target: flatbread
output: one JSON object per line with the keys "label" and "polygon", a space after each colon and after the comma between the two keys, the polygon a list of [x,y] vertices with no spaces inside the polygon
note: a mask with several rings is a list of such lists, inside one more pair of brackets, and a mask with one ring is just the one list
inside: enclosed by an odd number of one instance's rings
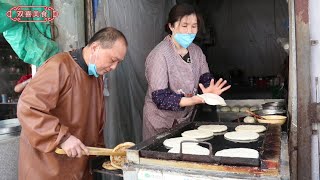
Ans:
{"label": "flatbread", "polygon": [[[183,148],[182,151],[183,154],[187,154],[200,155],[209,155],[210,153],[209,149],[203,147],[198,145],[187,145],[183,144],[182,147]],[[180,153],[180,146],[175,146],[177,147],[174,147],[167,152],[171,153]]]}
{"label": "flatbread", "polygon": [[104,169],[111,170],[117,170],[118,168],[112,166],[110,161],[107,161],[103,163],[102,166]]}
{"label": "flatbread", "polygon": [[255,119],[253,117],[249,116],[245,117],[243,121],[246,123],[255,123]]}
{"label": "flatbread", "polygon": [[248,158],[255,158],[255,159],[259,158],[259,152],[257,150],[246,148],[232,148],[230,149],[226,149],[219,151],[218,150],[215,154],[215,156],[229,157],[233,157]]}
{"label": "flatbread", "polygon": [[260,133],[265,131],[266,129],[266,127],[262,125],[240,125],[236,127],[235,130],[235,131],[244,132],[253,132]]}
{"label": "flatbread", "polygon": [[200,95],[198,94],[199,97],[203,98],[206,104],[211,105],[218,105],[225,106],[226,104],[225,100],[220,96],[212,93],[205,93]]}
{"label": "flatbread", "polygon": [[[180,146],[181,141],[187,140],[196,141],[198,141],[194,138],[184,137],[177,137],[173,138],[167,139],[163,142],[163,144],[166,148],[170,148],[169,149],[174,147],[176,146]],[[182,144],[191,144],[196,145],[199,143],[192,143],[186,142]]]}
{"label": "flatbread", "polygon": [[184,137],[190,138],[201,139],[206,139],[212,137],[213,137],[213,132],[207,131],[199,130],[195,129],[197,130],[190,130],[186,131],[181,134],[183,138]]}
{"label": "flatbread", "polygon": [[215,133],[217,133],[225,131],[228,129],[227,126],[223,125],[202,125],[198,127],[198,130],[202,130],[209,131]]}
{"label": "flatbread", "polygon": [[[126,161],[126,156],[110,156],[111,165],[116,168],[121,169],[124,164]],[[126,143],[122,143],[116,146],[113,150],[113,152],[118,152],[127,151],[125,150],[135,145],[134,143],[130,142],[124,142]]]}
{"label": "flatbread", "polygon": [[224,133],[224,137],[228,140],[241,141],[250,141],[257,140],[259,138],[259,134],[255,132],[244,132],[232,131],[234,132],[229,132],[225,134]]}

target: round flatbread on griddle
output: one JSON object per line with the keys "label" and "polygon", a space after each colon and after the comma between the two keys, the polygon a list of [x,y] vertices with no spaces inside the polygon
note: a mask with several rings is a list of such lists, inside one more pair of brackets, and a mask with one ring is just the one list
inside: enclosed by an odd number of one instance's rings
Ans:
{"label": "round flatbread on griddle", "polygon": [[227,130],[228,129],[227,126],[223,125],[202,125],[198,127],[198,130],[202,130],[209,131],[215,133],[223,132]]}
{"label": "round flatbread on griddle", "polygon": [[229,132],[225,134],[224,135],[225,139],[233,141],[243,141],[247,142],[250,141],[254,141],[258,139],[259,138],[259,134],[255,132],[244,132],[232,131],[234,132]]}
{"label": "round flatbread on griddle", "polygon": [[253,132],[260,133],[265,131],[266,129],[266,127],[262,125],[240,125],[236,127],[235,130],[235,131],[244,132]]}
{"label": "round flatbread on griddle", "polygon": [[233,157],[248,158],[259,158],[259,152],[257,150],[246,148],[233,148],[229,149],[226,149],[218,151],[215,154],[215,156],[229,157]]}
{"label": "round flatbread on griddle", "polygon": [[[176,146],[180,146],[181,141],[187,140],[194,141],[198,141],[194,138],[184,137],[174,137],[176,138],[172,138],[166,139],[163,143],[163,145],[168,149],[172,148]],[[199,143],[184,142],[186,143],[182,143],[185,144],[191,144],[195,145]]]}
{"label": "round flatbread on griddle", "polygon": [[195,129],[197,130],[190,130],[186,131],[181,134],[183,136],[181,137],[194,138],[198,140],[199,139],[206,139],[212,137],[213,137],[214,133],[213,135],[213,132],[207,131],[199,130]]}
{"label": "round flatbread on griddle", "polygon": [[[201,155],[209,155],[209,149],[203,147],[198,145],[182,144],[182,154],[186,154]],[[180,153],[180,146],[175,146],[177,147],[174,147],[167,152],[171,153]]]}

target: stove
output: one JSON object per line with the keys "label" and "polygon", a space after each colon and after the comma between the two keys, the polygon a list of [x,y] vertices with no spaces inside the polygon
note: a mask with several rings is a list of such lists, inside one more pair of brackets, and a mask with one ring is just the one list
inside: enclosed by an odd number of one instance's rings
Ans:
{"label": "stove", "polygon": [[[223,135],[224,134],[215,136],[211,139],[206,141],[206,144],[199,144],[212,150],[210,155],[197,155],[173,153],[168,153],[168,149],[164,148],[163,141],[166,139],[176,137],[180,137],[182,132],[189,130],[196,129],[201,125],[217,124],[222,125],[226,125],[228,128],[228,132],[233,131],[239,125],[244,123],[216,122],[189,122],[181,124],[170,130],[146,140],[127,150],[127,155],[128,163],[125,168],[124,172],[131,172],[138,169],[151,167],[157,167],[153,170],[160,169],[165,169],[169,171],[173,170],[179,172],[188,173],[193,171],[204,174],[212,172],[246,174],[251,176],[278,176],[279,174],[281,146],[281,128],[279,125],[267,124],[254,124],[257,125],[263,125],[268,129],[262,133],[257,141],[248,143],[239,143],[226,140]],[[215,152],[230,148],[249,148],[257,150],[259,153],[259,159],[249,158],[227,157],[222,157],[214,156]]]}

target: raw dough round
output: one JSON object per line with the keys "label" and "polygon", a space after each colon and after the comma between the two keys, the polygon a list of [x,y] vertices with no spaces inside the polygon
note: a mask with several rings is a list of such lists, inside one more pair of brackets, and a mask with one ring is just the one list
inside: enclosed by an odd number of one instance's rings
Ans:
{"label": "raw dough round", "polygon": [[247,107],[241,107],[240,110],[240,112],[245,112],[250,109]]}
{"label": "raw dough round", "polygon": [[251,117],[252,116],[248,116],[244,118],[244,122],[247,123],[255,123],[255,118]]}
{"label": "raw dough round", "polygon": [[240,125],[236,127],[235,130],[241,132],[253,132],[260,133],[265,131],[266,129],[266,127],[262,125]]}
{"label": "raw dough round", "polygon": [[225,131],[228,129],[227,126],[223,125],[202,125],[198,127],[198,130],[202,130],[209,131],[215,133],[217,133]]}
{"label": "raw dough round", "polygon": [[[177,138],[172,138],[166,139],[163,143],[163,144],[166,148],[170,148],[169,149],[174,147],[176,146],[180,146],[181,141],[187,140],[198,141],[194,138],[184,137],[175,137]],[[190,144],[197,145],[198,143],[185,142],[184,144],[183,142],[183,146],[185,144]]]}
{"label": "raw dough round", "polygon": [[252,106],[254,107],[252,107],[248,110],[253,111],[259,110],[258,109],[258,107]]}
{"label": "raw dough round", "polygon": [[211,105],[218,105],[225,106],[226,104],[225,100],[220,96],[212,93],[205,93],[200,95],[198,94],[199,97],[203,98],[206,104]]}
{"label": "raw dough round", "polygon": [[[209,149],[203,147],[198,145],[184,145],[183,143],[182,148],[183,148],[182,151],[183,154],[187,154],[202,155],[209,155],[210,152]],[[177,147],[174,147],[167,152],[171,153],[180,153],[180,146],[175,146]]]}
{"label": "raw dough round", "polygon": [[233,148],[229,149],[226,149],[219,151],[218,150],[215,154],[215,156],[232,157],[249,158],[259,158],[259,152],[257,150],[246,148]]}
{"label": "raw dough round", "polygon": [[231,111],[234,112],[239,112],[240,108],[236,106],[235,106],[233,107],[232,107]]}
{"label": "raw dough round", "polygon": [[223,107],[221,107],[220,110],[222,112],[230,112],[231,110],[231,108],[227,106]]}
{"label": "raw dough round", "polygon": [[229,132],[225,134],[224,133],[224,137],[228,140],[241,141],[250,141],[257,140],[259,138],[259,134],[255,132],[244,132],[232,131],[234,132]]}
{"label": "raw dough round", "polygon": [[213,136],[213,132],[200,130],[190,130],[186,131],[181,134],[183,138],[184,137],[191,138],[200,139],[204,139],[209,138]]}

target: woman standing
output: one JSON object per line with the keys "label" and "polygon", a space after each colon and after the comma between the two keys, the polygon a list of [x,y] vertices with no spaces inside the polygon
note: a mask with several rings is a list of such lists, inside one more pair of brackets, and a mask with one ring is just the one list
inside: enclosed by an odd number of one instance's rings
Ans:
{"label": "woman standing", "polygon": [[224,87],[227,82],[220,79],[215,83],[209,71],[205,56],[200,48],[196,45],[192,43],[198,31],[198,26],[200,23],[200,19],[193,6],[185,4],[178,4],[173,7],[170,12],[167,24],[167,28],[169,35],[152,50],[148,56],[146,62],[146,78],[148,82],[148,88],[145,101],[143,116],[143,140],[147,139],[176,125],[182,122],[190,121],[194,105],[204,103],[202,98],[196,96],[198,87],[205,93],[213,93],[219,95],[230,88],[231,86]]}

